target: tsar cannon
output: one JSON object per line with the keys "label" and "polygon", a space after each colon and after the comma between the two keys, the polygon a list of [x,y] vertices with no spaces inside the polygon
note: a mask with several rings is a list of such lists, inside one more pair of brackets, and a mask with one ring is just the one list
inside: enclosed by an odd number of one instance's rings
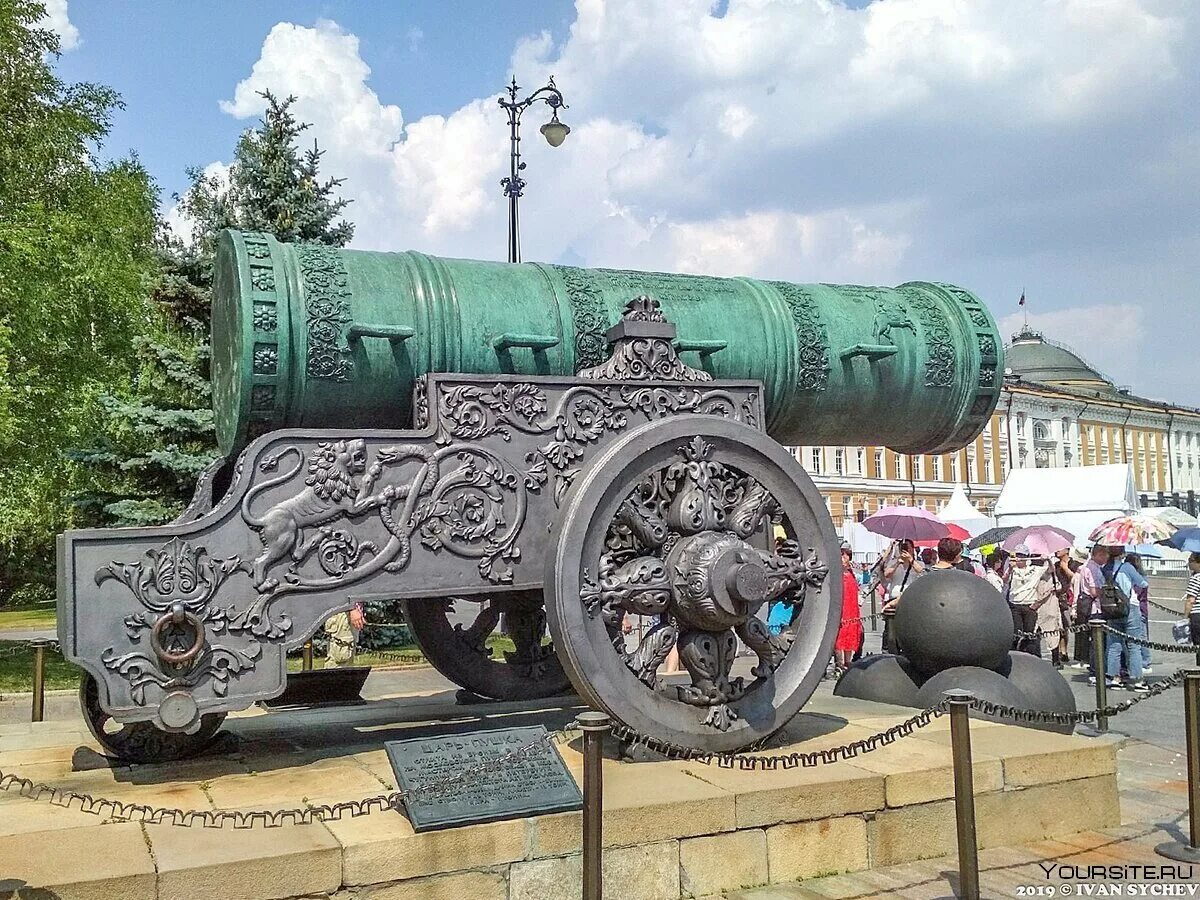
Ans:
{"label": "tsar cannon", "polygon": [[[1002,349],[994,321],[976,296],[950,285],[912,282],[895,288],[819,285],[531,264],[514,265],[280,243],[260,234],[224,232],[217,255],[213,316],[214,409],[223,459],[202,476],[191,505],[175,522],[160,527],[69,531],[59,541],[59,635],[65,656],[85,670],[82,705],[97,738],[114,756],[159,760],[193,753],[210,741],[225,714],[282,693],[288,650],[302,645],[328,616],[361,600],[402,599],[415,637],[433,665],[456,682],[486,696],[527,699],[573,688],[631,731],[685,748],[720,752],[746,747],[774,733],[810,698],[829,658],[840,615],[837,538],[823,499],[786,444],[867,444],[909,453],[949,453],[975,438],[994,410],[1002,383]],[[788,636],[769,635],[760,613],[779,598],[797,601],[800,614]],[[485,639],[502,626],[516,650],[492,657]],[[675,648],[685,677],[664,680],[658,670]],[[748,673],[731,673],[739,641],[755,654]],[[634,616],[646,627],[627,635]]]}

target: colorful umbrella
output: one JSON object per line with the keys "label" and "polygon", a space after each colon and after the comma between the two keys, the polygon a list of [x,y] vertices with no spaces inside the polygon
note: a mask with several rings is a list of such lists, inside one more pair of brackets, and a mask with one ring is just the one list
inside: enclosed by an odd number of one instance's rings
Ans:
{"label": "colorful umbrella", "polygon": [[1017,529],[1003,541],[1002,546],[1004,550],[1015,553],[1022,552],[1035,556],[1049,558],[1062,549],[1069,550],[1074,542],[1074,535],[1058,527],[1046,525],[1036,525]]}
{"label": "colorful umbrella", "polygon": [[[962,542],[967,542],[970,538],[970,533],[963,527],[954,523],[946,523],[948,530],[948,537],[954,538]],[[928,539],[915,541],[915,545],[923,547],[934,547],[940,539],[932,539]]]}
{"label": "colorful umbrella", "polygon": [[936,540],[949,535],[949,526],[931,513],[918,507],[896,506],[887,506],[867,518],[862,523],[867,530],[896,540],[910,539],[914,541]]}
{"label": "colorful umbrella", "polygon": [[1168,537],[1158,542],[1184,552],[1200,552],[1200,527],[1181,528]]}
{"label": "colorful umbrella", "polygon": [[1104,523],[1091,532],[1089,539],[1096,543],[1111,546],[1120,546],[1153,543],[1170,537],[1175,530],[1170,524],[1158,518],[1145,515],[1133,515],[1114,518]]}

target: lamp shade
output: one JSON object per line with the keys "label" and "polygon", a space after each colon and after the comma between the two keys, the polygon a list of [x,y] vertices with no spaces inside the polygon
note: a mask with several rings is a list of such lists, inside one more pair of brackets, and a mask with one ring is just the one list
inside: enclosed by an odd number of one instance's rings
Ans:
{"label": "lamp shade", "polygon": [[558,147],[563,143],[570,131],[570,127],[559,121],[556,115],[551,121],[541,126],[540,130],[547,141],[552,147]]}

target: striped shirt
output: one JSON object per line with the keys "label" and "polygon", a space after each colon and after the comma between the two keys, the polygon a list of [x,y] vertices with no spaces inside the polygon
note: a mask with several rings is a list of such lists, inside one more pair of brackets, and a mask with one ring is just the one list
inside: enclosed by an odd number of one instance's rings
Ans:
{"label": "striped shirt", "polygon": [[1186,595],[1195,598],[1200,598],[1200,573],[1195,573],[1190,576],[1187,584]]}

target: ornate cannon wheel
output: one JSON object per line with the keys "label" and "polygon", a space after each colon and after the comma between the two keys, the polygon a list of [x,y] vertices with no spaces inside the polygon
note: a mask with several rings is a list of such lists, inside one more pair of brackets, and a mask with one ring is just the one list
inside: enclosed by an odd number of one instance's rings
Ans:
{"label": "ornate cannon wheel", "polygon": [[[743,748],[774,733],[796,713],[816,688],[831,652],[840,618],[840,602],[830,600],[841,581],[828,570],[839,561],[837,540],[824,501],[802,468],[784,449],[757,430],[729,420],[689,415],[656,421],[632,431],[603,454],[580,476],[560,514],[556,550],[547,560],[546,595],[551,632],[568,675],[582,697],[640,734],[699,751],[723,752]],[[785,597],[801,601],[793,640],[771,635],[756,614],[767,601]],[[656,670],[675,645],[691,683],[664,685]],[[621,626],[629,614],[654,617],[658,623],[628,652]],[[748,678],[730,675],[737,646],[738,637],[758,656]],[[781,522],[789,539],[774,547],[772,520]]]}
{"label": "ornate cannon wheel", "polygon": [[202,716],[198,730],[192,734],[165,731],[146,721],[131,723],[118,723],[100,707],[97,682],[90,674],[84,673],[80,689],[80,701],[85,720],[91,733],[109,756],[136,763],[151,763],[182,759],[199,753],[212,743],[225,718],[226,713],[210,713]]}
{"label": "ornate cannon wheel", "polygon": [[[526,591],[499,596],[448,599],[444,598],[402,601],[404,616],[422,653],[439,672],[455,683],[481,696],[501,700],[523,700],[550,697],[570,691],[570,683],[551,644],[546,642],[546,614],[540,591]],[[513,640],[515,651],[504,651],[499,658],[486,644],[487,639],[500,625],[503,614],[506,634]],[[467,627],[451,622],[449,616],[456,603],[458,610],[476,611],[474,621]]]}

